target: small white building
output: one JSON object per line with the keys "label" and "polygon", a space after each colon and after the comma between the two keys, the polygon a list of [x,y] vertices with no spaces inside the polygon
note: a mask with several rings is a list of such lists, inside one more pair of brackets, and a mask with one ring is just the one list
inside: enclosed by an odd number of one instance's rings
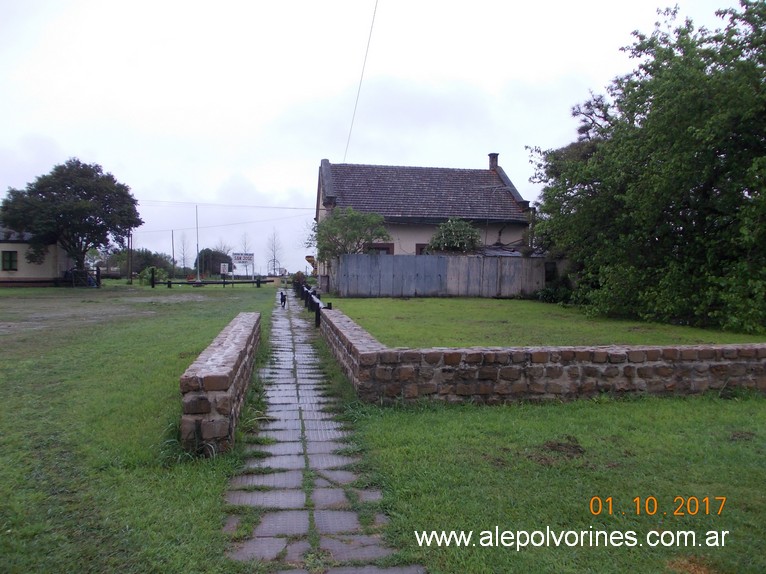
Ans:
{"label": "small white building", "polygon": [[51,286],[56,285],[63,281],[66,271],[74,266],[74,262],[60,246],[56,245],[48,246],[45,258],[42,263],[29,263],[26,258],[29,245],[29,235],[20,233],[0,227],[0,286]]}

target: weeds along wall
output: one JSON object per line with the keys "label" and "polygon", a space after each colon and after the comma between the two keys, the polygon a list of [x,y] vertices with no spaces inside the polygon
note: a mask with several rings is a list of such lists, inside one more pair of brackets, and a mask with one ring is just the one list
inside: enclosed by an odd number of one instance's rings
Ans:
{"label": "weeds along wall", "polygon": [[387,403],[413,401],[424,398],[449,402],[473,402],[485,404],[498,404],[522,401],[564,400],[591,397],[604,393],[614,394],[641,393],[656,395],[695,394],[710,390],[757,389],[766,394],[766,344],[656,347],[652,346],[495,348],[436,348],[424,349],[388,348],[380,343],[340,311],[323,309],[321,313],[321,332],[362,401]]}
{"label": "weeds along wall", "polygon": [[260,343],[260,313],[239,313],[219,334],[188,368],[180,378],[180,386],[183,407],[180,429],[180,439],[184,450],[209,455],[228,450],[233,445],[236,427],[252,376],[256,351]]}

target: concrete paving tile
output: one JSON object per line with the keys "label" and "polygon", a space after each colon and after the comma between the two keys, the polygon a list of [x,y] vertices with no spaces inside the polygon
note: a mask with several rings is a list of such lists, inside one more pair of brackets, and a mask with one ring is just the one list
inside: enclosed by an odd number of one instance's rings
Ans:
{"label": "concrete paving tile", "polygon": [[258,537],[269,536],[288,536],[307,535],[309,528],[309,512],[306,510],[283,510],[285,511],[267,512],[261,518],[261,522],[254,528],[254,536]]}
{"label": "concrete paving tile", "polygon": [[296,565],[302,565],[304,560],[303,559],[304,555],[311,549],[310,543],[306,540],[301,539],[292,542],[287,545],[287,550],[284,561]]}
{"label": "concrete paving tile", "polygon": [[332,454],[312,454],[308,456],[310,468],[316,470],[332,469],[348,465],[359,461],[356,458]]}
{"label": "concrete paving tile", "polygon": [[347,446],[346,444],[333,441],[311,441],[306,443],[306,450],[307,454],[331,454],[338,450]]}
{"label": "concrete paving tile", "polygon": [[333,430],[312,430],[306,429],[305,434],[307,441],[334,441],[346,439],[351,435],[351,431]]}
{"label": "concrete paving tile", "polygon": [[322,410],[313,410],[302,409],[302,417],[304,421],[315,420],[331,420],[338,416],[334,413]]}
{"label": "concrete paving tile", "polygon": [[266,467],[276,469],[294,470],[304,468],[305,464],[305,460],[303,455],[278,455],[261,459],[263,460],[262,467]]}
{"label": "concrete paving tile", "polygon": [[315,488],[312,494],[312,500],[314,503],[316,509],[334,509],[349,508],[349,503],[342,488]]}
{"label": "concrete paving tile", "polygon": [[274,455],[292,455],[303,454],[303,446],[301,442],[294,441],[292,442],[279,442],[271,444],[262,445],[254,444],[247,445],[244,450],[248,453],[253,452],[262,452]]}
{"label": "concrete paving tile", "polygon": [[330,553],[330,554],[335,561],[344,562],[355,560],[363,560],[370,561],[385,557],[394,553],[393,549],[385,547],[379,536],[357,535],[339,535],[332,537],[322,537],[320,540],[320,548]]}
{"label": "concrete paving tile", "polygon": [[340,470],[332,470],[326,469],[319,472],[320,476],[334,483],[342,485],[348,484],[358,479],[358,475],[350,471]]}
{"label": "concrete paving tile", "polygon": [[265,474],[246,474],[237,476],[231,479],[229,486],[232,489],[254,487],[283,488],[301,488],[303,479],[303,472],[300,470],[292,470],[284,472],[277,472]]}
{"label": "concrete paving tile", "polygon": [[291,429],[289,430],[269,430],[263,431],[258,433],[258,435],[266,438],[270,438],[274,439],[278,441],[301,441],[301,430]]}
{"label": "concrete paving tile", "polygon": [[286,546],[287,542],[284,538],[266,537],[261,537],[248,540],[235,546],[232,550],[227,553],[228,557],[233,560],[243,562],[257,559],[267,561],[274,560]]}
{"label": "concrete paving tile", "polygon": [[312,419],[304,421],[304,425],[306,430],[317,430],[336,431],[343,430],[343,423],[337,421],[329,420],[321,420]]}
{"label": "concrete paving tile", "polygon": [[300,420],[295,418],[290,419],[286,418],[277,418],[269,421],[260,423],[259,426],[259,432],[275,430],[296,430],[300,431],[302,427],[302,424]]}
{"label": "concrete paving tile", "polygon": [[316,510],[314,513],[314,520],[317,531],[321,534],[330,534],[358,532],[360,528],[358,517],[356,513],[351,511],[335,510]]}
{"label": "concrete paving tile", "polygon": [[227,504],[238,506],[242,506],[285,509],[296,509],[305,507],[306,497],[302,490],[296,489],[282,490],[251,491],[233,490],[226,493],[225,498]]}

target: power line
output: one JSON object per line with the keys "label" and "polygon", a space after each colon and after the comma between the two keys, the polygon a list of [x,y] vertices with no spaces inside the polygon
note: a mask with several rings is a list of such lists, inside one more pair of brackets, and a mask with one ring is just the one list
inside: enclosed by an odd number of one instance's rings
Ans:
{"label": "power line", "polygon": [[343,159],[344,164],[345,163],[354,124],[355,117],[358,105],[368,55],[370,46],[373,29],[377,10],[378,0],[376,0],[374,8],[372,20],[364,59],[357,93],[350,127]]}
{"label": "power line", "polygon": [[139,204],[149,205],[156,204],[182,205],[197,206],[220,207],[243,208],[270,209],[293,210],[315,210],[315,206],[309,207],[274,206],[269,206],[245,204],[233,204],[211,203],[192,201],[159,200],[147,199],[146,200],[138,199]]}

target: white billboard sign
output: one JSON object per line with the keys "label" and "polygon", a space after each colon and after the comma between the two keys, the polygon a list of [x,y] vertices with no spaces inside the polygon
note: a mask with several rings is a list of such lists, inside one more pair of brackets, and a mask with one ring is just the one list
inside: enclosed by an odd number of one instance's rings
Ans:
{"label": "white billboard sign", "polygon": [[254,253],[232,253],[232,259],[234,264],[237,265],[243,264],[248,265],[253,263],[254,259]]}

